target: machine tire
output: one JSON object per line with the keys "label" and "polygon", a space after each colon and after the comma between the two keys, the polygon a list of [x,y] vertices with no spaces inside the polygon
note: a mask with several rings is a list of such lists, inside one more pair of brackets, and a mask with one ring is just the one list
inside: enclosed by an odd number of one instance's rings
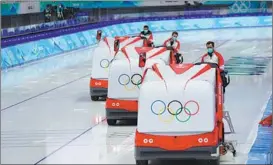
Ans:
{"label": "machine tire", "polygon": [[94,101],[98,101],[99,99],[99,97],[97,96],[91,96],[91,100]]}
{"label": "machine tire", "polygon": [[107,123],[109,126],[113,126],[116,125],[117,121],[118,120],[112,119],[107,119]]}
{"label": "machine tire", "polygon": [[106,101],[107,97],[106,96],[102,96],[104,97],[101,97],[102,101]]}
{"label": "machine tire", "polygon": [[127,123],[131,125],[132,124],[133,125],[137,125],[137,119],[130,119],[125,121],[127,122]]}
{"label": "machine tire", "polygon": [[136,165],[148,165],[148,160],[136,160]]}
{"label": "machine tire", "polygon": [[210,165],[220,165],[220,157],[219,157],[216,159],[205,160],[205,163],[201,163],[200,161],[201,164]]}

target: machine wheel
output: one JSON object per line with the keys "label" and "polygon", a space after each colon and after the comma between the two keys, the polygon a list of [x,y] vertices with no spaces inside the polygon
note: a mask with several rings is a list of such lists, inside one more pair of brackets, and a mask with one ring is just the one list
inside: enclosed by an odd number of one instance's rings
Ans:
{"label": "machine wheel", "polygon": [[99,97],[97,96],[91,96],[91,100],[94,101],[98,101],[99,99]]}
{"label": "machine wheel", "polygon": [[148,160],[136,160],[136,165],[148,165]]}
{"label": "machine wheel", "polygon": [[116,125],[117,120],[113,119],[107,119],[107,124],[111,126]]}
{"label": "machine wheel", "polygon": [[107,97],[106,96],[102,96],[104,97],[101,97],[102,101],[106,101]]}
{"label": "machine wheel", "polygon": [[137,119],[127,119],[129,120],[125,120],[126,124],[133,125],[137,125]]}

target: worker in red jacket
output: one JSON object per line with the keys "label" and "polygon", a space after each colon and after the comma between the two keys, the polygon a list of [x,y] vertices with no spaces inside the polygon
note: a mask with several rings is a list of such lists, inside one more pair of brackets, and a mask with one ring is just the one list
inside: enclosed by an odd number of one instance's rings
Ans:
{"label": "worker in red jacket", "polygon": [[213,63],[217,64],[222,71],[224,71],[224,59],[222,55],[214,49],[215,43],[211,41],[208,41],[206,44],[207,49],[207,53],[206,54],[202,56],[201,62],[204,62]]}
{"label": "worker in red jacket", "polygon": [[215,49],[215,43],[211,41],[208,41],[206,44],[207,52],[206,54],[202,56],[201,62],[214,63],[218,65],[220,69],[221,72],[220,72],[222,80],[223,86],[224,87],[223,90],[225,94],[225,89],[228,85],[230,81],[228,74],[227,76],[227,71],[224,70],[224,59],[222,55],[218,52]]}
{"label": "worker in red jacket", "polygon": [[176,32],[173,32],[171,37],[165,41],[163,45],[166,47],[172,47],[176,52],[180,52],[180,43],[177,38],[178,36],[178,32],[174,31]]}
{"label": "worker in red jacket", "polygon": [[178,36],[178,32],[174,31],[172,34],[172,36],[164,42],[163,46],[168,48],[172,48],[173,49],[176,61],[176,63],[183,63],[183,57],[180,51],[180,43],[177,38]]}
{"label": "worker in red jacket", "polygon": [[153,35],[151,31],[149,29],[148,25],[146,25],[143,27],[143,31],[140,31],[142,32],[138,35],[143,39],[146,39],[147,41],[147,46],[152,46],[150,47],[154,46],[153,41]]}

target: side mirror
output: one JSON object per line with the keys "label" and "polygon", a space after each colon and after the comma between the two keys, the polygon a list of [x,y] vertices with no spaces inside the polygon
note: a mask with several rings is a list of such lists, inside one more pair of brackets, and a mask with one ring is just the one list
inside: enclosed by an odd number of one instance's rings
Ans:
{"label": "side mirror", "polygon": [[97,41],[100,41],[102,36],[102,32],[103,31],[99,30],[98,29],[96,37]]}
{"label": "side mirror", "polygon": [[140,68],[145,67],[146,59],[146,52],[142,52],[144,53],[140,53],[139,56],[139,67],[142,67]]}
{"label": "side mirror", "polygon": [[180,53],[176,53],[175,56],[177,65],[178,64],[182,64],[183,62],[183,57]]}
{"label": "side mirror", "polygon": [[119,49],[119,47],[120,43],[118,39],[114,41],[114,50],[116,53]]}
{"label": "side mirror", "polygon": [[145,37],[141,37],[142,40],[143,38],[143,47],[148,47],[148,41]]}
{"label": "side mirror", "polygon": [[219,65],[215,63],[205,62],[199,62],[194,64],[195,65],[208,64],[213,68],[219,68]]}

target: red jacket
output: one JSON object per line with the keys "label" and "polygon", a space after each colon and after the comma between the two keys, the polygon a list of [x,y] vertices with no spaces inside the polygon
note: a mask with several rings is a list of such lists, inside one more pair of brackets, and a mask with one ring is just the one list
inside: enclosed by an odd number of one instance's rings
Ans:
{"label": "red jacket", "polygon": [[171,45],[171,39],[173,38],[170,38],[166,40],[163,45],[167,47],[170,46],[172,46],[177,53],[180,49],[180,42],[178,40],[174,41],[173,45]]}
{"label": "red jacket", "polygon": [[223,70],[224,70],[224,62],[225,64],[223,56],[218,52],[216,51],[214,51],[212,56],[210,57],[207,53],[202,56],[201,62],[206,62],[217,63],[220,69]]}

